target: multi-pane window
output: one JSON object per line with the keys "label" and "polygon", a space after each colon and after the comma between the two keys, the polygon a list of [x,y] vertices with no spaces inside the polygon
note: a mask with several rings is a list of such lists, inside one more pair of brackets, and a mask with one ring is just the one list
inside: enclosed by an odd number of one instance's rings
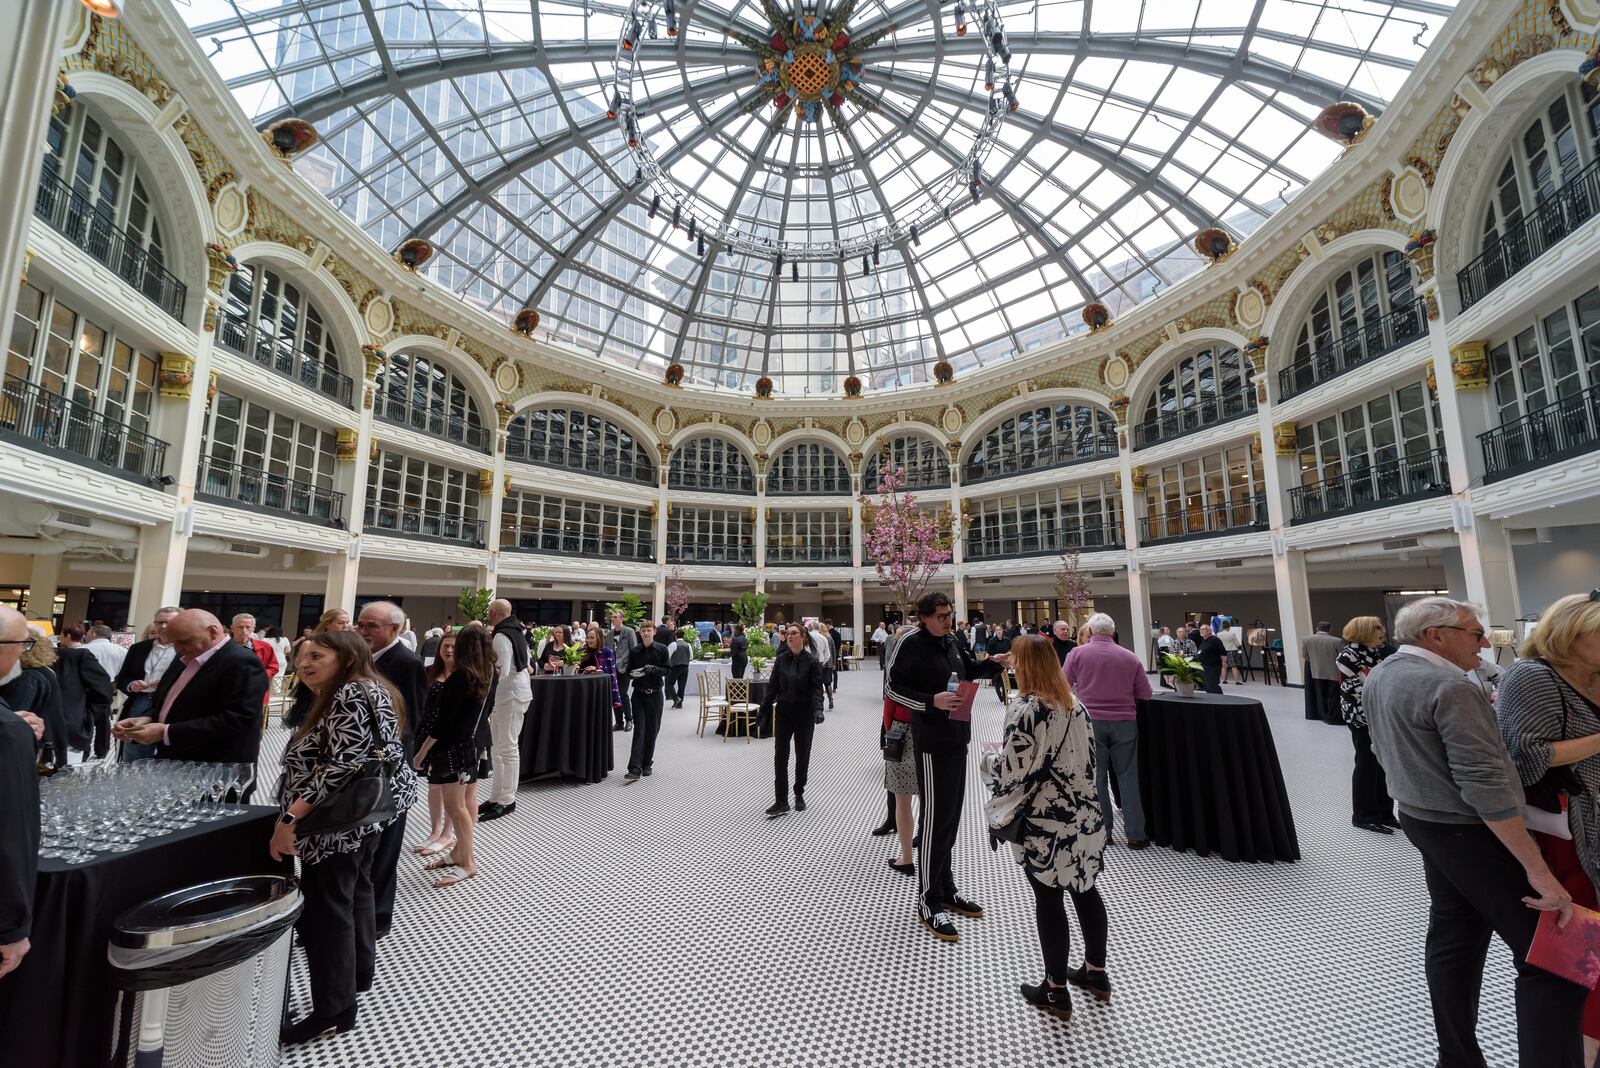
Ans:
{"label": "multi-pane window", "polygon": [[1059,553],[1075,547],[1087,551],[1118,548],[1124,543],[1119,523],[1120,497],[1115,482],[1106,481],[1046,489],[970,503],[965,555],[971,559]]}
{"label": "multi-pane window", "polygon": [[631,432],[600,416],[577,409],[532,409],[519,415],[508,424],[506,454],[508,460],[581,471],[606,477],[651,484],[655,482],[655,467],[646,444],[640,442]]}
{"label": "multi-pane window", "polygon": [[754,492],[754,480],[750,464],[741,451],[727,440],[712,436],[704,436],[684,442],[673,452],[669,468],[669,488],[748,494]]}
{"label": "multi-pane window", "polygon": [[415,534],[482,545],[483,533],[479,522],[480,494],[477,474],[383,448],[372,461],[368,475],[366,526],[374,530]]}
{"label": "multi-pane window", "polygon": [[1146,518],[1140,533],[1141,541],[1154,541],[1216,531],[1267,524],[1264,496],[1265,488],[1260,455],[1253,455],[1249,447],[1242,445],[1222,452],[1188,458],[1146,472]]}
{"label": "multi-pane window", "polygon": [[1421,380],[1391,390],[1299,427],[1298,442],[1302,486],[1393,464],[1401,457],[1418,461],[1444,445],[1437,401]]}
{"label": "multi-pane window", "polygon": [[848,565],[852,562],[851,535],[851,513],[846,510],[774,510],[767,524],[766,564],[773,565],[809,564]]}
{"label": "multi-pane window", "polygon": [[778,455],[767,474],[766,491],[769,496],[798,495],[850,495],[852,488],[850,471],[844,460],[833,448],[821,443],[803,442],[791,445]]}
{"label": "multi-pane window", "polygon": [[1287,398],[1395,349],[1426,332],[1426,315],[1415,299],[1411,264],[1400,252],[1389,250],[1366,258],[1334,277],[1320,294],[1297,334],[1292,364],[1279,374],[1280,394]]}
{"label": "multi-pane window", "polygon": [[1551,404],[1600,385],[1600,288],[1589,290],[1575,300],[1527,324],[1510,338],[1490,347],[1489,358],[1494,400],[1502,426]]}
{"label": "multi-pane window", "polygon": [[963,469],[963,483],[970,484],[1038,469],[1057,467],[1116,455],[1118,450],[1115,419],[1109,411],[1088,405],[1062,402],[1019,413],[992,427],[969,455]]}
{"label": "multi-pane window", "polygon": [[754,564],[754,524],[753,509],[722,509],[673,505],[668,516],[666,555],[668,563],[723,563]]}
{"label": "multi-pane window", "polygon": [[376,378],[375,415],[384,420],[409,426],[430,435],[465,444],[474,449],[487,449],[490,440],[476,403],[461,380],[442,363],[419,354],[398,353],[391,356]]}
{"label": "multi-pane window", "polygon": [[1582,80],[1572,79],[1531,120],[1513,142],[1499,171],[1485,209],[1480,233],[1485,251],[1510,238],[1522,221],[1552,199],[1600,157],[1600,96]]}
{"label": "multi-pane window", "polygon": [[928,436],[920,434],[905,434],[886,439],[876,449],[863,468],[863,492],[870,494],[878,492],[880,484],[880,474],[883,467],[903,468],[905,477],[905,488],[911,490],[943,488],[950,486],[950,468],[947,448]]}
{"label": "multi-pane window", "polygon": [[1192,353],[1185,357],[1164,375],[1147,400],[1142,423],[1135,428],[1135,444],[1141,446],[1184,435],[1204,427],[1229,420],[1255,410],[1256,400],[1251,366],[1238,349],[1227,345]]}
{"label": "multi-pane window", "polygon": [[335,522],[342,522],[342,496],[331,489],[335,478],[336,434],[275,411],[260,403],[218,390],[208,405],[202,443],[202,459],[197,490],[202,495]]}
{"label": "multi-pane window", "polygon": [[159,264],[165,258],[162,232],[154,203],[146,188],[138,163],[84,106],[76,106],[49,120],[46,137],[45,177],[70,184],[74,200],[107,224],[121,230],[127,241]]}
{"label": "multi-pane window", "polygon": [[606,560],[655,561],[652,535],[654,519],[648,510],[608,503],[599,503],[527,492],[510,493],[503,502],[501,540],[502,549],[589,557],[601,563]]}
{"label": "multi-pane window", "polygon": [[215,337],[224,347],[348,405],[352,403],[351,380],[340,371],[335,341],[321,314],[300,289],[273,270],[259,264],[242,268],[230,275]]}

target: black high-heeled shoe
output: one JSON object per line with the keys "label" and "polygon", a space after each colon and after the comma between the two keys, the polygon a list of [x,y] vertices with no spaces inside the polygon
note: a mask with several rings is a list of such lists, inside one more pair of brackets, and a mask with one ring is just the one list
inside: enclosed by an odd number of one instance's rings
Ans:
{"label": "black high-heeled shoe", "polygon": [[354,1029],[357,1015],[357,1006],[353,1005],[340,1014],[332,1017],[321,1016],[314,1013],[293,1024],[286,1024],[280,1028],[280,1044],[285,1046],[299,1044],[319,1038],[331,1033],[341,1034]]}
{"label": "black high-heeled shoe", "polygon": [[870,834],[875,837],[883,837],[895,833],[896,829],[896,825],[893,820],[889,820],[873,830]]}
{"label": "black high-heeled shoe", "polygon": [[897,863],[891,856],[887,861],[889,867],[902,875],[911,876],[915,874],[915,863],[903,864]]}

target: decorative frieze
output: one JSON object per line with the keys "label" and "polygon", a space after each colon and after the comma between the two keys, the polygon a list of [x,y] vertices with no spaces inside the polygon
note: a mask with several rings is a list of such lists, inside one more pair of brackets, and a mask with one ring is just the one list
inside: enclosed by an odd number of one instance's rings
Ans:
{"label": "decorative frieze", "polygon": [[1274,424],[1273,428],[1275,455],[1279,457],[1295,457],[1298,452],[1298,429],[1297,424],[1291,421]]}
{"label": "decorative frieze", "polygon": [[1480,341],[1453,345],[1449,347],[1452,377],[1457,390],[1475,390],[1487,387],[1489,380],[1488,346],[1486,342]]}
{"label": "decorative frieze", "polygon": [[193,379],[194,361],[192,357],[181,353],[163,352],[160,355],[158,378],[158,391],[160,396],[177,399],[188,399],[191,395]]}

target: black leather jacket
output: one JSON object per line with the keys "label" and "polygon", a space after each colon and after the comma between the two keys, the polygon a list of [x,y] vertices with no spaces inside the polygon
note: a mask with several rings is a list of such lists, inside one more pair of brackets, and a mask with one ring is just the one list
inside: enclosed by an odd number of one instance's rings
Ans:
{"label": "black leather jacket", "polygon": [[821,711],[825,689],[825,682],[821,664],[809,648],[796,655],[786,646],[779,653],[774,662],[762,707],[762,712],[769,715],[774,705],[786,710],[796,711],[807,710],[813,713]]}

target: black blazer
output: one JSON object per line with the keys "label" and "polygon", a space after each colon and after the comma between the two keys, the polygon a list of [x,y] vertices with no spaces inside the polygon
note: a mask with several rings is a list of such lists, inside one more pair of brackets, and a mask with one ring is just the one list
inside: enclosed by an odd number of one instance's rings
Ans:
{"label": "black blazer", "polygon": [[763,715],[769,715],[774,705],[781,709],[806,709],[814,715],[821,711],[826,686],[822,666],[809,646],[796,656],[786,645],[775,657],[761,709]]}
{"label": "black blazer", "polygon": [[408,760],[414,752],[413,737],[416,724],[420,721],[425,710],[428,691],[426,671],[421,658],[402,643],[397,643],[373,662],[377,672],[393,686],[404,703],[402,736]]}
{"label": "black blazer", "polygon": [[67,766],[69,738],[66,724],[62,714],[58,677],[51,668],[37,666],[25,668],[14,680],[0,687],[0,699],[8,709],[32,712],[45,722],[44,742],[53,750],[52,766],[59,769]]}
{"label": "black blazer", "polygon": [[[206,661],[177,697],[167,718],[169,744],[158,745],[156,756],[171,759],[204,762],[255,762],[258,756],[262,730],[262,710],[269,679],[255,651],[228,640]],[[152,715],[157,717],[184,666],[182,658],[175,658],[154,692]]]}
{"label": "black blazer", "polygon": [[35,740],[31,728],[0,701],[0,944],[8,944],[30,937],[38,858],[40,822],[39,776],[37,772]]}
{"label": "black blazer", "polygon": [[145,662],[155,643],[151,638],[134,643],[130,648],[114,681],[115,690],[131,697],[135,695],[128,688],[132,682],[143,679]]}
{"label": "black blazer", "polygon": [[113,693],[113,682],[92,652],[82,647],[69,649],[58,648],[56,670],[62,712],[69,741],[73,748],[87,750],[90,746],[94,731],[94,723],[108,716]]}

